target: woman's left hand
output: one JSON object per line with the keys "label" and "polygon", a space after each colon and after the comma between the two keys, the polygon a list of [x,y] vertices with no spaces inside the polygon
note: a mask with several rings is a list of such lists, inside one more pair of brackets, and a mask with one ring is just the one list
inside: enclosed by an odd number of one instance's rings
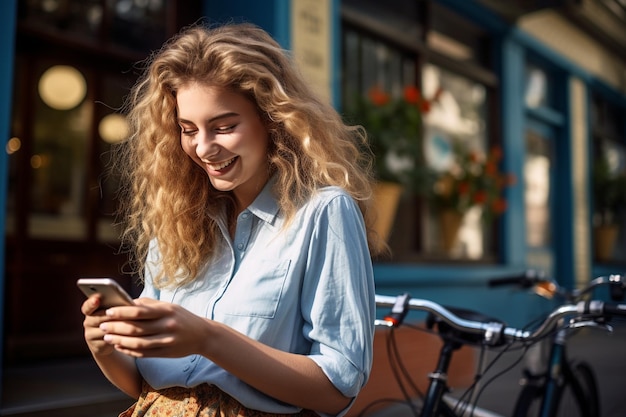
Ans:
{"label": "woman's left hand", "polygon": [[106,314],[110,320],[100,325],[100,329],[105,333],[104,341],[114,346],[119,351],[135,357],[182,357],[200,352],[207,333],[203,329],[208,329],[209,320],[198,316],[178,305],[146,298],[136,299],[136,306],[113,307],[107,310]]}

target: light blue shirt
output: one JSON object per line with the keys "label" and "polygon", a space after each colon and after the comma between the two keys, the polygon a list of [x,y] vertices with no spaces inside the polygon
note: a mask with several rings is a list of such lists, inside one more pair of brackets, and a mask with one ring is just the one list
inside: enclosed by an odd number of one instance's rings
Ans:
{"label": "light blue shirt", "polygon": [[[375,310],[373,273],[362,216],[354,200],[340,187],[327,187],[320,190],[298,212],[290,225],[282,230],[283,220],[272,192],[271,180],[252,204],[238,216],[235,237],[231,241],[225,219],[217,219],[223,236],[218,257],[202,271],[198,279],[185,287],[156,290],[149,279],[159,267],[156,245],[152,246],[148,259],[146,282],[142,296],[179,304],[195,314],[221,322],[256,340],[280,350],[306,355],[316,362],[336,388],[348,397],[355,397],[368,379],[372,362],[373,327]],[[276,400],[256,390],[201,355],[179,358],[137,358],[137,365],[144,379],[155,389],[175,386],[192,387],[204,383],[214,384],[249,408],[272,413],[295,413],[301,409]]]}

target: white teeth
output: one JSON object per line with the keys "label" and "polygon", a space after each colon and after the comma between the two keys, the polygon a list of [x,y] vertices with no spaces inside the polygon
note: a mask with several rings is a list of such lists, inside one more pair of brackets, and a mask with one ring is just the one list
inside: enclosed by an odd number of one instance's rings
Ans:
{"label": "white teeth", "polygon": [[231,158],[231,159],[226,161],[219,164],[208,164],[208,167],[212,170],[220,170],[226,167],[232,163],[236,158],[236,157]]}

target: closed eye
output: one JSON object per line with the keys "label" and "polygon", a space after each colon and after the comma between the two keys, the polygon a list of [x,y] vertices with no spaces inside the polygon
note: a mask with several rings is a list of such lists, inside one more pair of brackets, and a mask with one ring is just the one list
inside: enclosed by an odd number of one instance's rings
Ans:
{"label": "closed eye", "polygon": [[218,128],[215,129],[216,133],[221,134],[230,133],[234,130],[237,125],[235,124],[233,125],[216,127]]}
{"label": "closed eye", "polygon": [[192,135],[196,133],[197,133],[197,129],[193,128],[185,127],[183,125],[179,125],[181,131],[181,135],[188,136]]}

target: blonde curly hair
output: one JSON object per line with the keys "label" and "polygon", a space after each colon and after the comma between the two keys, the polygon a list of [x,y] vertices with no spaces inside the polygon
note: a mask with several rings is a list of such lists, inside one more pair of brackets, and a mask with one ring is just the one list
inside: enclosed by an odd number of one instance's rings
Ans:
{"label": "blonde curly hair", "polygon": [[357,202],[368,225],[368,242],[373,255],[386,247],[372,230],[369,202],[372,194],[371,153],[367,151],[365,134],[362,129],[346,125],[332,106],[316,98],[292,63],[287,53],[264,30],[249,24],[231,24],[213,28],[196,25],[183,30],[147,61],[147,67],[128,97],[126,105],[132,133],[128,141],[121,146],[122,182],[120,214],[126,224],[122,237],[123,246],[130,254],[131,272],[143,278],[147,252],[152,241],[158,242],[161,266],[160,276],[155,277],[155,285],[162,287],[190,282],[213,255],[220,232],[212,217],[225,206],[233,217],[234,205],[231,192],[221,192],[212,187],[206,174],[186,155],[181,146],[176,111],[176,92],[181,86],[194,82],[225,88],[243,94],[254,102],[268,129],[270,140],[268,160],[277,179],[275,187],[279,207],[288,223],[300,206],[321,186],[335,185],[344,188]]}

